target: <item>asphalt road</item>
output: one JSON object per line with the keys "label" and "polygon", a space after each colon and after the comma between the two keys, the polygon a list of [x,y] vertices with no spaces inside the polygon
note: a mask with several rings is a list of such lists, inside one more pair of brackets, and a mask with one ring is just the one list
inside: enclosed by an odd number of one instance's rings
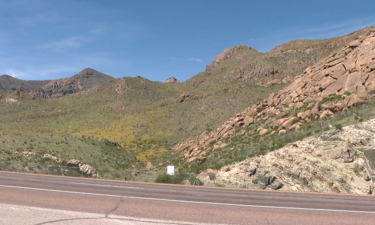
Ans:
{"label": "asphalt road", "polygon": [[[120,217],[129,224],[136,224],[140,221],[147,221],[151,224],[176,224],[178,220],[183,224],[201,223],[212,224],[275,224],[279,225],[286,224],[352,224],[367,224],[371,225],[375,224],[375,196],[336,195],[271,191],[259,191],[240,189],[214,188],[129,182],[94,179],[39,175],[4,172],[0,172],[0,203],[4,209],[8,205],[13,205],[25,207],[35,207],[54,210],[66,210],[72,212],[100,214],[103,219],[112,219],[116,217]],[[58,224],[55,220],[47,219],[42,224]],[[10,217],[12,217],[9,212],[9,216],[1,215],[0,224]],[[72,224],[73,219],[66,222],[58,220],[59,224]]]}

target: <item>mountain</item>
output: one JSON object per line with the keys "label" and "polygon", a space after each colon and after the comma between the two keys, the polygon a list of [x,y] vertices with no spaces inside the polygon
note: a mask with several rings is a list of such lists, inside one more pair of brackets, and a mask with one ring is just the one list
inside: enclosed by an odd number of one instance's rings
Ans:
{"label": "mountain", "polygon": [[[310,65],[336,52],[341,48],[369,30],[365,29],[344,36],[326,40],[310,41],[306,40],[290,42],[280,46],[267,53],[261,53],[246,46],[235,46],[218,55],[206,69],[185,82],[171,84],[151,81],[141,77],[127,77],[115,79],[89,69],[73,77],[49,82],[36,91],[24,94],[15,101],[6,96],[0,98],[0,133],[0,142],[5,141],[3,147],[6,151],[0,153],[0,157],[11,158],[6,152],[13,149],[26,150],[35,154],[35,165],[30,170],[43,159],[44,154],[50,154],[66,162],[72,159],[80,160],[92,166],[103,176],[110,178],[121,178],[142,179],[142,170],[149,161],[154,165],[176,164],[180,170],[197,173],[211,166],[217,167],[230,164],[234,160],[238,161],[252,154],[252,143],[261,144],[260,138],[278,140],[276,131],[271,135],[259,135],[258,125],[263,125],[262,134],[266,128],[267,132],[271,133],[267,120],[260,120],[256,115],[241,113],[228,124],[238,126],[237,132],[228,129],[223,131],[225,136],[219,137],[224,140],[214,142],[206,146],[206,136],[215,138],[217,127],[238,112],[253,110],[248,106],[256,104],[253,109],[258,113],[264,110],[257,106],[273,92],[275,96]],[[7,168],[25,169],[25,156],[11,159],[11,165],[3,165]],[[118,148],[118,152],[107,157],[105,149],[107,145],[112,149]],[[123,165],[121,156],[129,160]],[[299,59],[304,59],[301,63],[294,65]],[[250,153],[240,152],[246,148]],[[276,116],[269,112],[269,118]],[[277,143],[272,148],[282,145]],[[53,166],[64,166],[57,163]],[[285,135],[291,135],[289,130]],[[174,145],[176,150],[171,150]]]}
{"label": "mountain", "polygon": [[90,68],[86,68],[77,74],[71,77],[51,81],[44,85],[41,89],[37,90],[37,96],[42,97],[61,97],[66,95],[75,93],[87,90],[94,87],[98,86],[110,80],[113,80],[114,78],[108,75],[99,72],[95,70]]}
{"label": "mountain", "polygon": [[[357,37],[338,51],[309,67],[300,75],[295,77],[292,83],[279,91],[271,94],[264,100],[246,109],[214,130],[183,141],[174,146],[175,151],[183,153],[183,158],[187,164],[181,167],[190,168],[189,163],[195,162],[202,166],[200,169],[213,167],[217,169],[248,157],[254,157],[282,147],[286,144],[325,130],[335,129],[340,130],[344,124],[353,124],[375,117],[373,111],[375,104],[375,29],[371,29]],[[304,162],[291,160],[291,166],[297,165]],[[353,152],[345,153],[345,149],[341,152],[352,156]],[[331,151],[336,151],[334,147],[330,146]],[[361,158],[367,160],[364,156],[354,158]],[[368,159],[374,165],[373,159]],[[276,152],[273,156],[280,154]],[[349,145],[352,141],[347,141]]]}

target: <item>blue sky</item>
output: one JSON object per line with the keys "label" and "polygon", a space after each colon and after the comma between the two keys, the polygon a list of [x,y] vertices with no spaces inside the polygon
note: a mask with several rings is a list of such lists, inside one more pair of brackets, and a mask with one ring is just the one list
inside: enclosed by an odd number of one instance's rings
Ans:
{"label": "blue sky", "polygon": [[72,0],[0,0],[0,74],[7,74],[26,80],[54,79],[71,76],[85,68],[90,67],[115,77],[134,76],[139,75],[154,81],[162,81],[172,76],[183,81],[204,70],[214,57],[226,48],[239,44],[248,45],[264,53],[278,45],[294,39],[318,39],[339,36],[375,24],[375,2],[368,0],[316,0],[312,1],[280,0],[259,1],[253,0]]}

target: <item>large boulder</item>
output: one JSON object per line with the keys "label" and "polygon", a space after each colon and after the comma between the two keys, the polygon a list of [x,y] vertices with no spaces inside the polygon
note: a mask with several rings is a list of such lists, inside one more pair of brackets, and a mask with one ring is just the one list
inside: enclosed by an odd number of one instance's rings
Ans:
{"label": "large boulder", "polygon": [[95,178],[99,177],[99,175],[95,168],[84,162],[80,160],[76,159],[72,159],[67,162],[67,164],[68,166],[78,168],[82,173],[86,174],[86,176],[90,177]]}

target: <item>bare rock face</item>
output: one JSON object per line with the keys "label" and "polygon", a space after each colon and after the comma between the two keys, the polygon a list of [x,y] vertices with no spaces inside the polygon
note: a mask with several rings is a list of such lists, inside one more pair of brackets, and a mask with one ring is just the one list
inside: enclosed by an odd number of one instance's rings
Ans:
{"label": "bare rock face", "polygon": [[[210,144],[219,140],[225,139],[259,120],[281,133],[289,129],[298,129],[301,124],[310,120],[310,117],[321,118],[332,116],[336,113],[351,107],[354,107],[365,102],[375,96],[368,91],[375,89],[375,30],[371,29],[365,34],[361,35],[337,52],[306,69],[303,74],[297,76],[291,84],[283,89],[276,93],[272,93],[269,98],[250,107],[224,123],[217,129],[186,140],[179,143],[174,146],[175,150],[184,152],[185,157],[189,158],[205,152]],[[236,49],[231,49],[214,61],[213,65],[220,63],[227,58],[227,56],[235,53]],[[286,116],[292,111],[297,112],[296,117],[290,117]],[[250,120],[244,118],[251,118]]]}
{"label": "bare rock face", "polygon": [[370,167],[364,153],[368,151],[375,151],[375,143],[374,139],[375,131],[375,119],[363,123],[345,127],[341,130],[332,130],[316,136],[312,136],[305,139],[288,145],[280,149],[262,156],[247,159],[241,162],[226,166],[217,171],[211,171],[210,177],[204,172],[197,176],[207,186],[222,185],[229,187],[242,187],[256,189],[270,189],[277,190],[317,192],[334,193],[365,194],[372,194],[374,189],[371,179],[375,179],[375,172]]}
{"label": "bare rock face", "polygon": [[100,176],[96,170],[96,169],[80,160],[76,159],[72,159],[67,162],[68,167],[69,166],[74,167],[78,167],[81,172],[85,174],[89,177],[96,178]]}
{"label": "bare rock face", "polygon": [[179,83],[179,82],[176,78],[172,77],[171,77],[167,79],[162,83]]}

